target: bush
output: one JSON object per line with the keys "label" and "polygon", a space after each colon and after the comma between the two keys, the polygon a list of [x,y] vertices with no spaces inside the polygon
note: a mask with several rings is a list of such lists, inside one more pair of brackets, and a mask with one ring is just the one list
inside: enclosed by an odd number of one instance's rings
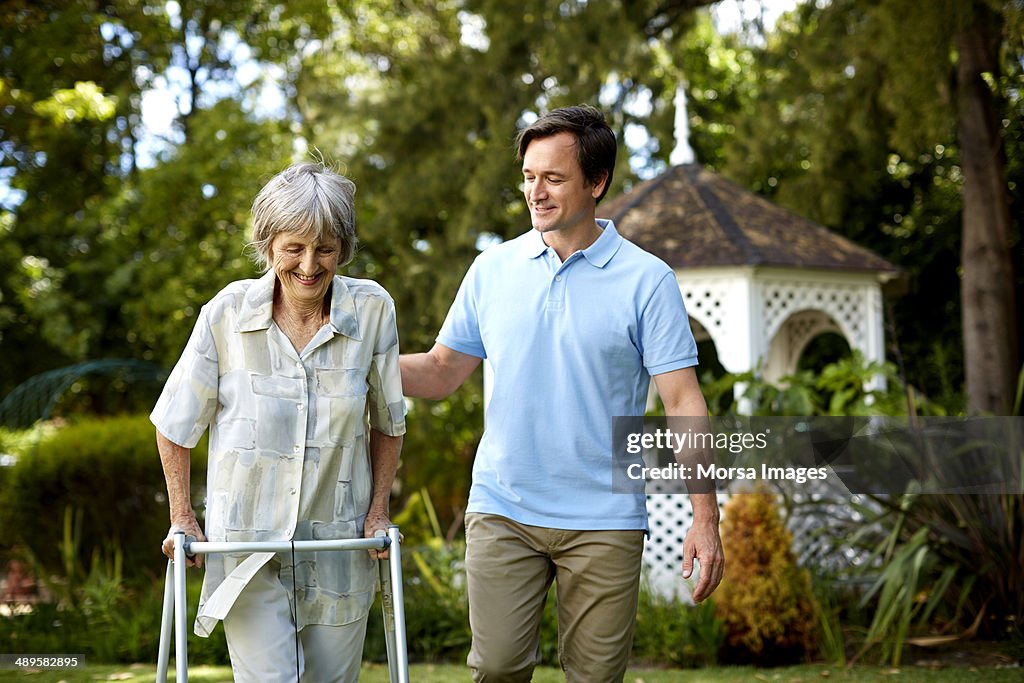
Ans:
{"label": "bush", "polygon": [[723,622],[716,614],[715,603],[711,600],[692,605],[659,595],[646,585],[641,585],[632,654],[634,659],[663,666],[694,668],[715,665],[726,635]]}
{"label": "bush", "polygon": [[[56,652],[83,654],[90,661],[114,663],[156,662],[158,649],[163,591],[163,581],[153,582],[148,585],[128,588],[122,585],[118,577],[105,571],[91,572],[79,589],[77,600],[72,604],[43,603],[35,604],[30,612],[0,618],[0,642],[8,643],[4,649],[13,654]],[[188,650],[190,664],[227,664],[228,658],[223,629],[219,627],[210,638],[201,638],[189,633]],[[203,573],[190,571],[187,585],[190,625],[195,617]]]}
{"label": "bush", "polygon": [[[20,455],[15,465],[7,470],[0,496],[0,527],[8,531],[10,541],[31,559],[46,580],[50,576],[71,580],[98,560],[110,562],[115,554],[121,557],[124,579],[130,584],[153,581],[164,574],[165,558],[159,553],[159,543],[168,529],[166,490],[155,439],[155,430],[144,415],[78,421],[43,436],[35,447]],[[205,472],[206,448],[203,444],[192,452],[192,472]],[[193,492],[200,498],[202,493],[196,486]]]}
{"label": "bush", "polygon": [[733,495],[723,509],[722,540],[727,561],[724,579],[715,596],[719,616],[723,619],[727,633],[726,650],[730,660],[763,664],[779,664],[805,658],[813,646],[812,631],[815,623],[809,572],[798,567],[792,549],[792,536],[782,523],[773,497],[765,492]]}

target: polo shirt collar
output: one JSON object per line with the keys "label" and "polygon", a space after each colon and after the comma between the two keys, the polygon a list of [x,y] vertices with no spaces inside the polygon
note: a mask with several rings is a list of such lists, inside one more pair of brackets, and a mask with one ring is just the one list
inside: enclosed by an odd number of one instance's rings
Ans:
{"label": "polo shirt collar", "polygon": [[[601,229],[602,233],[595,242],[581,252],[591,265],[602,268],[608,263],[618,250],[624,240],[614,226],[613,221],[606,219],[596,219],[596,223]],[[526,235],[523,247],[524,256],[531,259],[539,256],[545,252],[548,247],[539,231],[532,229]]]}
{"label": "polo shirt collar", "polygon": [[[238,331],[247,332],[269,329],[273,321],[273,299],[276,274],[271,269],[247,289],[243,298],[238,317]],[[330,321],[334,332],[342,334],[355,340],[360,340],[359,327],[354,298],[344,280],[339,276],[335,275],[332,282],[330,316]]]}
{"label": "polo shirt collar", "polygon": [[584,257],[595,267],[602,268],[608,263],[618,250],[624,240],[617,231],[612,221],[607,219],[597,219],[596,222],[603,232],[596,241],[582,252]]}
{"label": "polo shirt collar", "polygon": [[538,231],[531,228],[529,232],[526,234],[523,246],[523,253],[526,258],[534,259],[544,253],[548,247],[543,240],[542,234]]}

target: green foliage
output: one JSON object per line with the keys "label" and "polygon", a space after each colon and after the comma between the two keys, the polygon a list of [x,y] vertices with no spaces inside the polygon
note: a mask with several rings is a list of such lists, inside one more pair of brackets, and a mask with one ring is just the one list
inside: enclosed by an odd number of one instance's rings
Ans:
{"label": "green foliage", "polygon": [[[38,372],[88,358],[141,357],[167,362],[179,352],[200,304],[231,280],[253,274],[241,252],[248,208],[262,180],[291,160],[292,138],[285,123],[256,120],[247,88],[232,82],[238,54],[224,43],[243,31],[252,15],[247,3],[209,2],[185,7],[186,16],[173,16],[172,5],[152,0],[106,0],[99,3],[74,1],[55,8],[17,2],[0,20],[2,43],[10,48],[0,55],[0,170],[20,196],[5,193],[0,213],[0,337],[11,362],[0,369],[0,394]],[[190,80],[168,140],[142,139],[141,95],[172,63]],[[238,98],[224,98],[213,91],[224,85]]]}
{"label": "green foliage", "polygon": [[[428,346],[478,245],[522,233],[528,226],[510,143],[515,129],[548,108],[580,100],[602,104],[622,140],[628,125],[649,135],[638,149],[622,149],[613,194],[664,167],[672,144],[673,97],[678,83],[687,84],[693,145],[700,161],[876,250],[905,269],[909,294],[897,300],[893,338],[903,349],[909,381],[933,396],[958,391],[962,372],[956,278],[961,181],[950,100],[951,32],[968,19],[959,3],[942,2],[912,21],[919,30],[907,36],[902,3],[803,3],[757,44],[747,35],[718,35],[706,12],[692,10],[712,2],[663,3],[499,2],[488,0],[425,6],[375,1],[341,5],[306,0],[279,6],[218,1],[177,7],[153,0],[69,2],[57,12],[18,2],[0,21],[6,51],[0,57],[0,163],[23,198],[0,209],[0,275],[0,338],[13,361],[0,372],[0,393],[32,374],[79,359],[118,355],[173,360],[201,303],[228,281],[253,274],[240,253],[248,206],[261,181],[304,150],[317,150],[357,180],[361,251],[349,273],[379,279],[397,299],[401,339],[410,351]],[[993,75],[1008,151],[1009,188],[1021,199],[1020,37],[1007,30],[1003,70]],[[142,139],[140,96],[171,64],[188,78],[168,140]],[[262,80],[238,82],[239,68],[246,59],[274,68],[286,102],[271,122],[252,114]],[[1005,4],[1007,26],[1019,26],[1020,11]]]}
{"label": "green foliage", "polygon": [[[145,416],[84,420],[66,426],[43,438],[34,449],[20,455],[15,466],[6,474],[6,484],[0,492],[0,527],[9,531],[9,541],[37,560],[43,577],[54,575],[61,581],[85,574],[84,567],[96,567],[95,562],[107,563],[115,554],[120,557],[126,582],[132,584],[162,576],[163,558],[158,547],[168,528],[166,489],[155,441],[155,431]],[[202,444],[193,451],[193,470],[205,471],[205,448]]]}
{"label": "green foliage", "polygon": [[[438,516],[428,492],[424,487],[410,495],[404,508],[393,520],[401,528],[405,540],[403,547],[403,569],[408,641],[410,655],[426,661],[451,661],[463,659],[468,651],[471,636],[469,631],[468,610],[464,565],[465,541],[451,541],[443,535]],[[371,619],[368,630],[366,652],[385,653],[382,625]]]}
{"label": "green foliage", "polygon": [[817,633],[817,642],[820,656],[824,661],[839,666],[846,665],[846,641],[843,629],[841,610],[841,605],[837,604],[837,590],[823,577],[816,577],[813,587],[814,591],[813,605],[818,628]]}
{"label": "green foliage", "polygon": [[33,103],[33,112],[50,118],[54,125],[60,125],[77,120],[89,120],[104,121],[113,116],[116,108],[116,101],[104,95],[102,89],[92,82],[78,82],[73,89],[55,90],[50,98]]}
{"label": "green foliage", "polygon": [[[131,587],[123,583],[122,578],[103,569],[96,569],[76,588],[76,598],[72,604],[45,602],[33,604],[30,612],[0,617],[0,642],[4,642],[6,652],[14,654],[49,653],[59,652],[84,654],[89,662],[127,663],[155,662],[158,650],[163,591],[162,580]],[[189,664],[226,664],[228,660],[226,643],[222,629],[218,629],[208,638],[200,638],[190,633],[188,642]],[[189,572],[187,586],[189,610],[188,623],[194,619],[201,587],[201,572]]]}
{"label": "green foliage", "polygon": [[0,334],[7,362],[0,371],[0,394],[34,374],[81,359],[91,350],[89,342],[102,336],[119,304],[108,299],[90,267],[91,260],[104,253],[97,241],[98,225],[85,219],[85,214],[117,193],[125,176],[134,166],[140,114],[140,93],[168,64],[169,27],[155,0],[109,0],[99,3],[77,0],[57,5],[17,2],[6,7],[0,18],[0,43],[7,47],[0,55],[0,167],[6,183],[20,194],[20,202],[5,191],[0,212]]}
{"label": "green foliage", "polygon": [[[946,415],[946,408],[929,400],[911,387],[904,388],[893,363],[866,362],[862,354],[858,351],[825,366],[818,373],[803,369],[782,378],[776,383],[765,381],[757,372],[729,373],[717,378],[706,377],[701,386],[712,415],[736,414],[741,407],[732,400],[737,385],[744,387],[741,396],[749,406],[749,414],[757,416],[858,416],[881,415],[896,416],[907,415],[912,406],[915,415]],[[884,389],[878,388],[884,382]]]}
{"label": "green foliage", "polygon": [[[249,224],[249,208],[261,185],[289,163],[290,148],[283,124],[256,120],[243,112],[237,102],[227,100],[194,114],[190,120],[190,144],[176,149],[156,167],[139,171],[137,184],[125,188],[95,219],[105,225],[104,243],[118,255],[117,261],[103,264],[102,280],[111,299],[119,302],[119,322],[123,330],[126,355],[155,360],[169,367],[176,361],[203,304],[231,281],[259,276],[243,249]],[[104,353],[118,347],[111,343],[103,343]]]}
{"label": "green foliage", "polygon": [[[430,509],[436,512],[437,525],[445,531],[435,537],[453,537],[448,531],[453,524],[460,524],[470,487],[473,459],[483,431],[482,389],[476,377],[465,386],[447,399],[438,402],[414,401],[407,417],[407,427],[398,477],[408,510],[420,510],[415,499],[422,492],[429,492]],[[416,543],[421,539],[431,538],[432,527],[425,524],[417,524],[404,533]]]}
{"label": "green foliage", "polygon": [[[736,130],[725,142],[720,169],[740,183],[869,247],[903,269],[903,294],[893,287],[893,327],[886,335],[903,357],[908,381],[933,397],[958,393],[963,377],[961,310],[959,279],[964,179],[957,136],[956,73],[956,33],[987,5],[1018,26],[1020,13],[1014,2],[930,2],[926,9],[896,0],[864,3],[853,0],[838,0],[827,3],[803,3],[783,18],[761,47],[749,47],[749,77],[759,84],[728,121]],[[991,85],[1010,162],[1007,167],[1007,204],[1018,204],[1024,187],[1020,170],[1021,42],[1012,31],[1004,31],[1001,68],[995,69]],[[1020,261],[1020,220],[1006,245]],[[1017,278],[1018,298],[1024,280]],[[955,377],[953,392],[946,382]]]}
{"label": "green foliage", "polygon": [[724,623],[727,634],[726,649],[735,660],[777,664],[806,657],[813,648],[813,611],[810,574],[797,565],[792,548],[793,537],[781,520],[773,497],[763,492],[733,495],[723,509],[722,541],[727,561],[725,577],[715,594],[717,613]]}
{"label": "green foliage", "polygon": [[709,599],[699,604],[691,605],[660,595],[647,585],[641,585],[632,653],[634,660],[686,668],[700,668],[716,664],[726,636],[723,620],[718,617],[715,602]]}
{"label": "green foliage", "polygon": [[[865,652],[873,646],[881,644],[880,657],[897,667],[901,662],[902,649],[912,623],[926,624],[956,576],[958,567],[950,566],[941,569],[936,566],[937,558],[929,550],[927,543],[928,529],[922,528],[907,542],[897,545],[898,528],[887,542],[886,551],[891,554],[884,568],[864,598],[865,604],[878,594],[878,604],[861,653]],[[938,580],[930,594],[922,592],[923,580],[930,575],[938,575]],[[972,580],[960,588],[968,594]]]}
{"label": "green foliage", "polygon": [[[977,495],[949,494],[916,495],[909,493],[892,498],[872,496],[867,503],[858,504],[860,521],[846,533],[849,544],[868,553],[860,572],[871,580],[871,587],[863,601],[875,605],[875,614],[859,654],[874,652],[878,657],[896,664],[901,660],[903,644],[909,635],[982,635],[995,638],[1020,637],[1020,624],[1024,618],[1024,598],[1019,589],[1024,576],[1024,501],[1020,494]],[[1011,454],[1003,464],[1007,471],[998,474],[1005,481],[1024,464],[1021,453]]]}

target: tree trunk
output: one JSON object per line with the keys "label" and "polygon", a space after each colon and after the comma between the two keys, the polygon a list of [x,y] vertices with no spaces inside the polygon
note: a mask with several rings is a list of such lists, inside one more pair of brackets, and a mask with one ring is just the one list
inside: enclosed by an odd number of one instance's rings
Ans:
{"label": "tree trunk", "polygon": [[1005,171],[1006,165],[1004,144],[995,112],[992,91],[981,74],[997,74],[1000,19],[981,3],[973,3],[978,10],[971,25],[962,27],[956,38],[957,56],[957,108],[960,155],[964,177],[962,239],[962,315],[968,408],[971,413],[985,412],[1006,416],[1011,409],[1018,371],[1015,294],[1010,239],[1011,228],[1010,201]]}

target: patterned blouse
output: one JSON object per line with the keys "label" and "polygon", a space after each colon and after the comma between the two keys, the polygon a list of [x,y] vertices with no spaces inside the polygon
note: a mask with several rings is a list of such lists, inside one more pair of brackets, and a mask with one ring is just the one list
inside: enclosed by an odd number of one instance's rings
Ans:
{"label": "patterned blouse", "polygon": [[[398,340],[393,299],[373,281],[334,276],[329,320],[300,353],[271,318],[276,274],[271,271],[259,279],[233,282],[204,306],[189,340],[150,417],[157,429],[172,442],[192,449],[208,426],[210,430],[206,500],[205,533],[210,541],[270,541],[361,537],[372,491],[367,426],[394,437],[405,432],[405,410],[398,360]],[[375,565],[366,551],[349,552],[297,553],[294,572],[299,629],[308,624],[344,625],[367,615],[375,590]],[[273,558],[281,563],[281,580],[291,596],[293,575],[291,554],[209,554],[195,632],[207,637],[257,570]]]}

